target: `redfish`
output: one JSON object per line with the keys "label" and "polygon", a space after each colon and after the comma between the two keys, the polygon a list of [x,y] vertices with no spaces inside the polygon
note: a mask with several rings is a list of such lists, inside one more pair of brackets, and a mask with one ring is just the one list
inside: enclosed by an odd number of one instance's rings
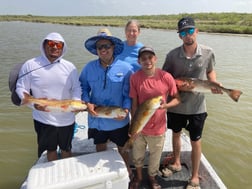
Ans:
{"label": "redfish", "polygon": [[229,89],[219,85],[220,84],[206,80],[202,80],[195,78],[179,78],[175,79],[176,84],[179,91],[196,92],[205,92],[206,90],[211,91],[212,88],[215,88],[224,92],[233,100],[236,102],[238,102],[239,98],[242,93],[242,91],[234,89]]}
{"label": "redfish", "polygon": [[87,109],[87,107],[85,103],[83,101],[79,100],[73,100],[69,99],[63,100],[59,100],[34,98],[34,97],[26,93],[24,93],[24,98],[22,102],[22,105],[27,105],[31,104],[32,105],[37,104],[41,106],[45,106],[46,107],[46,111],[51,112],[67,112],[82,111]]}
{"label": "redfish", "polygon": [[124,117],[124,119],[127,115],[127,113],[122,108],[113,106],[111,107],[99,106],[94,109],[94,110],[98,115],[94,117],[105,118],[113,118],[111,119],[115,118]]}
{"label": "redfish", "polygon": [[[128,132],[130,136],[134,136],[135,134],[139,134],[143,129],[155,112],[160,106],[162,102],[162,96],[158,96],[147,100],[138,106],[138,107],[131,121],[130,127]],[[129,151],[130,147],[131,148],[133,143],[135,139],[134,137],[130,137],[126,143],[125,144],[122,151],[124,152]]]}

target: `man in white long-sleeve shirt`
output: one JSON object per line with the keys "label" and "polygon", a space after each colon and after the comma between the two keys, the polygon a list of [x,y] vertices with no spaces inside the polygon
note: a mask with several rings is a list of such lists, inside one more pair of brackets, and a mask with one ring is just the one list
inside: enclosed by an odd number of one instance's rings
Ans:
{"label": "man in white long-sleeve shirt", "polygon": [[[31,72],[22,77],[17,81],[16,90],[18,95],[22,100],[24,97],[24,92],[29,94],[31,90],[31,94],[36,98],[42,98],[62,100],[63,99],[70,99],[81,100],[81,91],[77,69],[72,63],[62,58],[66,52],[67,46],[62,36],[58,33],[49,33],[43,40],[41,44],[41,55],[27,61],[22,67],[19,74],[20,75]],[[36,105],[33,108],[32,116],[33,116],[35,130],[37,134],[38,150],[38,158],[47,149],[47,157],[48,161],[56,160],[58,158],[57,151],[57,145],[61,149],[61,158],[70,157],[71,155],[71,143],[74,129],[75,117],[74,112],[47,112],[44,107]]]}

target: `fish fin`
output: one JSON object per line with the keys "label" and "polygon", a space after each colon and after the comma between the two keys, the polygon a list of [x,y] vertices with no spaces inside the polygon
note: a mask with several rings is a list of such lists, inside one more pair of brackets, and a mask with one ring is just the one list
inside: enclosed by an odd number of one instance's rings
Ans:
{"label": "fish fin", "polygon": [[230,89],[228,93],[229,96],[236,102],[238,102],[239,98],[242,93],[240,90],[238,90]]}
{"label": "fish fin", "polygon": [[125,144],[122,149],[122,153],[124,153],[129,152],[132,147],[133,142],[131,138],[129,139],[128,140]]}

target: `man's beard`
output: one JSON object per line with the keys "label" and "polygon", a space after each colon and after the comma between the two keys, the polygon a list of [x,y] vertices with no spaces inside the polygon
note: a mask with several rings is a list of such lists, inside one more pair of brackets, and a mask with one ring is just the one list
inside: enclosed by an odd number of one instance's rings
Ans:
{"label": "man's beard", "polygon": [[184,45],[189,46],[193,45],[195,41],[193,40],[188,40],[190,41],[186,41],[185,40]]}

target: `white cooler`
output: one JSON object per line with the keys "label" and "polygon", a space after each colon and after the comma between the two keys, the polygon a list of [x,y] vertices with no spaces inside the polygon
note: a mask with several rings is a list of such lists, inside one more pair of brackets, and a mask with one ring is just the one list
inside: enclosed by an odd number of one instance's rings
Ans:
{"label": "white cooler", "polygon": [[84,155],[63,159],[45,163],[35,165],[30,169],[27,180],[27,189],[128,189],[129,179],[127,169],[123,160],[119,153],[115,150],[107,150],[109,151],[100,152]]}

